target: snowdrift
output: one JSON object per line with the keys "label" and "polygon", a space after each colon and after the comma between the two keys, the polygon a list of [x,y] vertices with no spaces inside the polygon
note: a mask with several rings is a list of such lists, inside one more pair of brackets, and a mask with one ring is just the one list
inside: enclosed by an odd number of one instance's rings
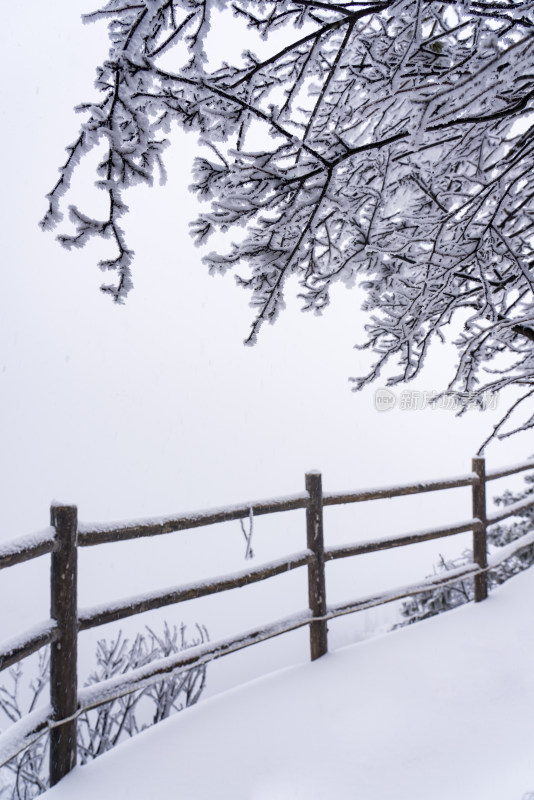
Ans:
{"label": "snowdrift", "polygon": [[529,569],[492,593],[485,603],[466,606],[418,624],[330,654],[308,665],[290,668],[200,703],[133,739],[86,766],[78,768],[43,796],[48,800],[253,800],[517,800],[534,796],[534,571]]}

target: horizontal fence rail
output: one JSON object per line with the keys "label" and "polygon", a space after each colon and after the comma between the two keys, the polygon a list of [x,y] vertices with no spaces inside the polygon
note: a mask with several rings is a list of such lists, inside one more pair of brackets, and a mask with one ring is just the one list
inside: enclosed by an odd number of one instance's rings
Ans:
{"label": "horizontal fence rail", "polygon": [[424,481],[387,487],[349,492],[327,493],[323,494],[323,505],[327,506],[381,499],[388,499],[396,497],[467,486],[473,485],[479,478],[473,472],[463,476],[433,481]]}
{"label": "horizontal fence rail", "polygon": [[0,671],[5,669],[20,661],[35,652],[41,648],[51,644],[57,635],[58,629],[53,621],[48,621],[33,628],[22,635],[0,644]]}
{"label": "horizontal fence rail", "polygon": [[192,513],[174,517],[165,517],[128,523],[118,524],[113,527],[104,525],[80,525],[78,542],[80,546],[91,546],[106,543],[117,542],[135,538],[165,534],[225,522],[248,518],[251,513],[255,516],[307,508],[308,494],[297,494],[282,498],[254,502],[235,506]]}
{"label": "horizontal fence rail", "polygon": [[499,468],[491,470],[486,473],[486,480],[491,481],[527,470],[533,468],[533,463],[532,458],[514,465],[510,465],[504,468]]}
{"label": "horizontal fence rail", "polygon": [[[452,478],[355,491],[323,493],[320,472],[307,473],[305,493],[186,514],[102,525],[78,523],[76,506],[52,506],[51,526],[36,534],[0,545],[0,570],[50,553],[52,557],[51,580],[51,619],[0,645],[0,670],[8,668],[46,645],[51,645],[51,706],[31,713],[0,735],[0,767],[45,734],[50,733],[50,783],[55,784],[72,769],[76,760],[76,720],[84,712],[144,688],[180,670],[196,666],[300,628],[309,626],[311,660],[327,652],[327,621],[414,595],[467,578],[473,578],[475,603],[487,597],[487,573],[534,543],[534,530],[488,556],[486,535],[487,527],[534,507],[534,495],[488,514],[486,508],[486,482],[534,468],[534,460],[486,472],[484,458],[474,458],[470,473]],[[306,510],[306,549],[257,567],[85,609],[77,608],[77,548],[175,532],[261,515],[298,510]],[[285,618],[219,641],[205,643],[78,691],[76,673],[77,633],[150,610],[257,583],[306,566],[308,577],[308,608]],[[473,535],[473,563],[414,583],[332,606],[327,605],[325,567],[327,562],[448,537],[470,531]],[[345,545],[324,547],[323,507],[397,497],[471,486],[473,517],[458,523]]]}
{"label": "horizontal fence rail", "polygon": [[512,516],[517,515],[533,506],[534,504],[534,500],[527,497],[526,499],[510,505],[506,506],[501,510],[488,515],[488,524],[495,524]]}
{"label": "horizontal fence rail", "polygon": [[355,543],[350,545],[343,545],[327,548],[324,556],[326,560],[331,560],[376,552],[446,537],[460,533],[478,529],[482,526],[482,522],[476,518],[453,526],[444,526],[432,529],[387,538]]}
{"label": "horizontal fence rail", "polygon": [[38,533],[12,541],[0,546],[0,569],[12,566],[53,552],[56,547],[55,529],[52,526]]}
{"label": "horizontal fence rail", "polygon": [[308,564],[313,560],[314,556],[311,551],[305,551],[254,569],[243,570],[226,576],[216,581],[203,581],[182,586],[162,592],[157,592],[133,597],[126,600],[89,609],[81,610],[78,617],[80,630],[85,630],[147,611],[225,591],[238,588],[282,574]]}

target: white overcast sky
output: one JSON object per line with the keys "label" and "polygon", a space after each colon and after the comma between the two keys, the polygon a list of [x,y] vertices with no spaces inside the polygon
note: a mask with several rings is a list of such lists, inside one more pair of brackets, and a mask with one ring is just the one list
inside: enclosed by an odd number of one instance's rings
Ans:
{"label": "white overcast sky", "polygon": [[[77,503],[82,520],[105,520],[157,515],[301,491],[306,469],[318,468],[328,490],[363,487],[464,473],[496,414],[473,412],[460,419],[443,410],[377,412],[373,405],[374,388],[354,395],[347,379],[365,366],[352,346],[360,339],[364,322],[358,294],[339,287],[327,313],[321,318],[299,313],[298,302],[288,297],[288,308],[274,327],[264,328],[255,349],[242,346],[251,318],[246,293],[235,286],[232,277],[210,278],[187,232],[197,202],[188,191],[195,138],[177,133],[168,154],[169,181],[166,187],[131,191],[127,198],[133,212],[124,222],[135,252],[134,289],[124,307],[116,307],[98,289],[103,277],[95,262],[110,255],[99,241],[86,250],[68,253],[36,224],[46,208],[45,194],[55,182],[65,146],[76,138],[79,120],[72,106],[93,97],[95,66],[108,52],[105,24],[82,26],[79,14],[95,9],[89,0],[30,0],[22,5],[6,3],[3,16],[1,104],[2,190],[2,258],[0,304],[1,541],[47,526],[51,499]],[[458,503],[424,496],[410,526],[438,523],[451,508],[463,518],[471,515],[466,493]],[[416,389],[440,389],[452,355],[443,346],[434,351]],[[488,452],[490,466],[524,459],[533,449],[525,437],[492,446]],[[382,514],[384,530],[405,529],[403,507],[393,504]],[[371,511],[366,518],[365,539],[377,533]],[[93,192],[81,183],[74,186],[73,200]]]}

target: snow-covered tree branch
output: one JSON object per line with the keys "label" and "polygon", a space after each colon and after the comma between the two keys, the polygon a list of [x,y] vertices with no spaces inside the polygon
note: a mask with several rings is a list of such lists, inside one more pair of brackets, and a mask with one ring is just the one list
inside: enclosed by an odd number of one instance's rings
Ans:
{"label": "snow-covered tree branch", "polygon": [[[387,363],[397,365],[389,384],[417,376],[433,339],[442,338],[453,319],[459,362],[448,388],[482,394],[515,385],[523,386],[525,399],[534,395],[533,217],[534,213],[534,4],[530,2],[440,2],[417,0],[338,2],[305,0],[111,0],[101,9],[86,16],[86,21],[106,20],[111,44],[109,59],[99,67],[96,84],[100,100],[79,107],[87,116],[52,189],[42,227],[54,228],[62,218],[61,206],[78,163],[97,145],[105,147],[96,184],[108,195],[108,216],[94,220],[75,205],[68,206],[75,233],[58,237],[65,247],[80,247],[93,235],[111,240],[116,252],[99,267],[117,272],[117,282],[101,287],[121,303],[131,287],[132,252],[120,222],[127,209],[123,196],[129,186],[166,178],[162,158],[172,123],[197,132],[207,152],[195,162],[193,189],[212,206],[193,223],[193,233],[202,245],[213,233],[243,226],[246,234],[225,253],[205,256],[211,271],[238,270],[237,281],[250,292],[255,316],[246,342],[254,343],[264,321],[274,322],[283,307],[287,278],[297,274],[304,308],[319,313],[328,305],[331,287],[337,280],[352,286],[358,279],[367,292],[367,347],[377,355],[370,372],[354,380],[357,389],[374,379]],[[235,41],[242,38],[250,49],[237,51]],[[534,415],[520,427],[534,426]]]}

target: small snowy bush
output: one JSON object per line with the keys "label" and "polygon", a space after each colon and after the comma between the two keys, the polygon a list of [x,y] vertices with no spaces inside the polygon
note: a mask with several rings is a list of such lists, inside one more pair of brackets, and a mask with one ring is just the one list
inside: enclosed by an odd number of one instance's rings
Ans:
{"label": "small snowy bush", "polygon": [[[206,684],[206,665],[202,664],[172,675],[146,688],[119,698],[79,716],[77,729],[78,745],[78,762],[84,764],[105,752],[121,741],[168,717],[174,711],[178,711],[197,702]],[[96,652],[96,666],[85,685],[98,683],[209,640],[205,626],[196,625],[196,635],[188,641],[185,624],[171,629],[166,622],[160,636],[147,626],[144,633],[138,634],[132,642],[123,638],[121,631],[111,643],[104,639],[98,642]],[[48,737],[43,737],[0,769],[0,800],[30,800],[48,789]],[[9,671],[10,685],[0,686],[0,711],[6,719],[15,722],[33,710],[49,683],[49,655],[47,647],[38,654],[37,677],[24,686],[24,671],[20,662]]]}
{"label": "small snowy bush", "polygon": [[[473,580],[464,578],[456,583],[446,586],[437,587],[403,601],[401,609],[403,621],[394,628],[405,626],[459,606],[473,599]],[[502,547],[518,539],[534,528],[534,509],[526,509],[510,521],[494,525],[488,528],[487,539],[489,547]],[[491,589],[534,564],[534,544],[488,572],[488,588]],[[473,562],[472,551],[468,549],[457,559],[447,560],[440,556],[440,561],[433,567],[433,575],[441,574]],[[507,491],[495,500],[497,505],[507,506],[534,494],[534,476],[527,476],[525,480],[529,486],[517,494]]]}

